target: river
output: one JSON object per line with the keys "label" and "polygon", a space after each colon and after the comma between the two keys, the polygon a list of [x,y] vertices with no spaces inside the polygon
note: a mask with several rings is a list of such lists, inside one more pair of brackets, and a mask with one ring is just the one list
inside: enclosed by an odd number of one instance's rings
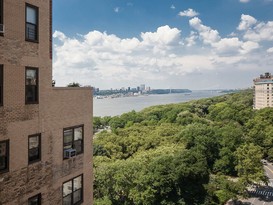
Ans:
{"label": "river", "polygon": [[193,100],[218,96],[223,94],[216,91],[192,91],[192,93],[188,94],[183,93],[179,94],[172,94],[150,95],[144,95],[133,97],[108,98],[99,99],[93,98],[93,108],[94,116],[113,116],[120,115],[124,113],[132,111],[132,110],[139,111],[147,107],[156,105],[176,103],[187,102]]}

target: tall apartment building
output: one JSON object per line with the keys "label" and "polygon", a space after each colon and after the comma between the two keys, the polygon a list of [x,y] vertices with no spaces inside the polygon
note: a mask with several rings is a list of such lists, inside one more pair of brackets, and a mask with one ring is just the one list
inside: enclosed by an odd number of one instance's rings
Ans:
{"label": "tall apartment building", "polygon": [[52,0],[0,0],[0,205],[36,205],[43,204],[60,205],[93,204],[92,187],[93,176],[92,169],[92,88],[68,88],[52,87],[52,30]]}
{"label": "tall apartment building", "polygon": [[254,84],[254,99],[253,108],[255,109],[259,109],[267,107],[273,107],[273,91],[272,93],[273,87],[273,77],[270,73],[267,73],[260,75],[260,77],[253,80]]}

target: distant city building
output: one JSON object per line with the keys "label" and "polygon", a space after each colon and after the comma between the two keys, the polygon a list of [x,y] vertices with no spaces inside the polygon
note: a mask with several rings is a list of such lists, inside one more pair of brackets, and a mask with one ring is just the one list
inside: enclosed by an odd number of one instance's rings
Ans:
{"label": "distant city building", "polygon": [[255,109],[259,109],[267,107],[273,107],[273,97],[272,93],[273,85],[273,77],[270,72],[269,74],[268,72],[263,75],[260,75],[260,77],[253,80],[254,84],[254,91],[253,108]]}
{"label": "distant city building", "polygon": [[140,91],[144,91],[145,89],[145,84],[141,84],[140,87]]}

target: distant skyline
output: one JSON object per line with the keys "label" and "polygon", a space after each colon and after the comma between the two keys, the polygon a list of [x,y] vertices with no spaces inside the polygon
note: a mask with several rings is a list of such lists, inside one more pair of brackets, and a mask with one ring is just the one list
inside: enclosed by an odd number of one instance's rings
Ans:
{"label": "distant skyline", "polygon": [[142,83],[154,88],[185,88],[198,90],[203,89],[221,89],[246,88],[252,86],[252,80],[265,72],[273,72],[273,0],[212,0],[208,1],[192,0],[122,0],[53,0],[53,40],[54,44],[53,69],[53,78],[56,82],[56,86],[64,86],[72,82],[78,82],[82,85],[89,85],[103,89],[127,87],[136,87]]}

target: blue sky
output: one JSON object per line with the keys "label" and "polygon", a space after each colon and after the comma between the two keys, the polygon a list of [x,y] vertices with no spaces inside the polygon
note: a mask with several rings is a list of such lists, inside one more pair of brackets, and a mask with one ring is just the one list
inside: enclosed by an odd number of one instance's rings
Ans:
{"label": "blue sky", "polygon": [[130,0],[53,0],[54,57],[53,62],[53,72],[57,85],[65,85],[71,82],[76,81],[83,85],[91,85],[102,89],[126,87],[133,87],[143,83],[154,88],[179,88],[202,89],[237,88],[244,88],[252,85],[252,79],[260,74],[268,71],[273,73],[273,0]]}

